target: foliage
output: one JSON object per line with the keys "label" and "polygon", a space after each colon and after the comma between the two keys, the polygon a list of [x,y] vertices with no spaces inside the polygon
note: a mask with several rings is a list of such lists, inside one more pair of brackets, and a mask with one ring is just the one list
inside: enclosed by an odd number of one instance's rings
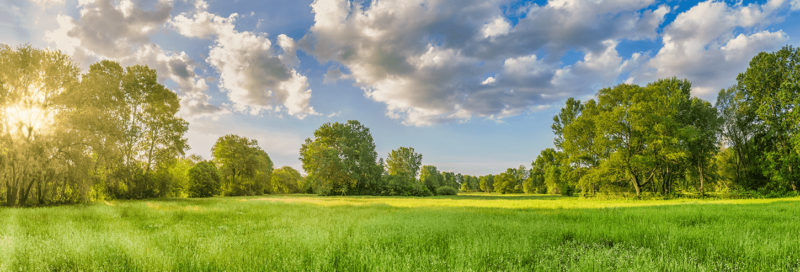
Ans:
{"label": "foliage", "polygon": [[420,169],[422,157],[422,155],[415,152],[413,148],[405,147],[401,147],[390,152],[386,160],[386,164],[387,172],[391,175],[404,175],[412,177],[416,177]]}
{"label": "foliage", "polygon": [[377,162],[377,155],[372,136],[368,128],[353,119],[345,123],[326,123],[314,132],[314,139],[308,138],[300,148],[300,159],[309,178],[314,181],[313,185],[315,193],[324,195],[335,194],[339,195],[356,194],[375,194],[380,192],[380,183],[382,172],[381,166]]}
{"label": "foliage", "polygon": [[800,182],[800,172],[797,168],[800,164],[800,118],[800,114],[795,110],[800,101],[800,49],[787,46],[778,51],[771,53],[761,52],[751,60],[748,69],[737,77],[737,88],[740,92],[738,99],[749,106],[744,110],[755,116],[754,122],[762,126],[762,134],[758,136],[759,140],[766,145],[762,150],[764,157],[762,165],[762,171],[777,187],[786,186],[797,192]]}
{"label": "foliage", "polygon": [[429,191],[434,192],[438,188],[444,183],[444,178],[435,166],[431,165],[424,165],[420,173],[420,180],[423,184]]}
{"label": "foliage", "polygon": [[188,170],[189,184],[189,190],[188,197],[208,197],[220,195],[222,191],[222,180],[216,167],[212,162],[204,161],[196,164]]}
{"label": "foliage", "polygon": [[277,193],[289,194],[290,193],[302,193],[306,192],[305,179],[298,171],[293,168],[289,166],[285,166],[275,170],[272,174],[271,180],[272,192]]}
{"label": "foliage", "polygon": [[217,140],[212,149],[213,160],[219,169],[223,182],[223,191],[225,195],[258,195],[269,193],[271,185],[271,177],[273,170],[273,164],[267,153],[260,148],[256,140],[230,134],[221,137]]}
{"label": "foliage", "polygon": [[448,186],[443,186],[438,188],[437,189],[436,191],[437,195],[457,195],[457,191],[455,188]]}

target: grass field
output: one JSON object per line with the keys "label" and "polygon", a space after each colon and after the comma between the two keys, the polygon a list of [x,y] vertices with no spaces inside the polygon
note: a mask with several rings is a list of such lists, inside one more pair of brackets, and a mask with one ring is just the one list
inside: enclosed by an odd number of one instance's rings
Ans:
{"label": "grass field", "polygon": [[219,271],[460,271],[595,271],[599,270],[660,271],[800,271],[800,198],[757,200],[600,200],[539,196],[470,194],[450,197],[409,198],[399,197],[322,197],[302,195],[199,199],[163,199],[140,201],[117,201],[85,205],[24,209],[0,208],[0,271],[76,270]]}

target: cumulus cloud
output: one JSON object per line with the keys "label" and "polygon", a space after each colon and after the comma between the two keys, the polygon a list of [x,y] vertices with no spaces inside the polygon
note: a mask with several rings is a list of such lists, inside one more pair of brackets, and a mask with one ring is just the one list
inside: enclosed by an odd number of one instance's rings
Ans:
{"label": "cumulus cloud", "polygon": [[205,38],[216,37],[206,61],[220,73],[219,87],[226,92],[235,111],[256,115],[266,112],[280,112],[285,110],[288,114],[301,119],[310,115],[319,115],[309,104],[311,93],[307,78],[294,69],[298,62],[296,55],[297,45],[293,39],[283,34],[278,36],[276,46],[269,40],[266,34],[247,31],[239,32],[234,29],[234,24],[238,14],[233,14],[226,18],[205,11],[205,3],[199,0],[198,9],[192,14],[182,13],[168,23],[181,34],[188,37]]}
{"label": "cumulus cloud", "polygon": [[[591,2],[577,1],[551,1],[545,6],[532,5],[525,8],[523,18],[513,26],[501,9],[502,1],[451,0],[375,1],[367,7],[355,2],[340,0],[317,0],[312,5],[316,21],[299,45],[322,62],[334,61],[346,67],[350,74],[340,74],[342,70],[329,70],[325,82],[348,78],[364,91],[367,97],[386,104],[386,114],[408,125],[423,126],[446,122],[464,121],[477,116],[496,120],[541,108],[566,96],[591,92],[593,84],[612,83],[625,63],[616,53],[616,41],[620,39],[651,39],[657,36],[657,29],[670,9],[665,6],[649,9],[654,0],[624,0]],[[559,60],[568,48],[584,51],[586,56],[581,62],[565,67]],[[594,82],[568,79],[585,76],[593,77]]]}
{"label": "cumulus cloud", "polygon": [[60,28],[45,33],[45,40],[71,55],[86,68],[90,64],[102,59],[109,59],[117,61],[124,66],[143,64],[158,71],[159,81],[173,80],[180,88],[182,115],[186,117],[194,117],[224,113],[226,110],[209,103],[208,87],[204,79],[195,73],[196,63],[183,52],[176,53],[164,50],[158,45],[151,42],[149,36],[162,28],[169,18],[172,7],[169,1],[158,1],[153,9],[146,9],[141,3],[128,0],[119,1],[116,5],[109,0],[80,0],[79,5],[80,17],[76,19],[65,15],[58,15],[57,20]]}
{"label": "cumulus cloud", "polygon": [[[745,70],[751,58],[759,52],[776,50],[789,38],[783,31],[758,30],[780,19],[776,13],[788,4],[783,0],[771,0],[763,5],[754,4],[730,6],[723,2],[708,1],[700,3],[684,13],[679,14],[671,24],[665,28],[663,36],[663,46],[655,56],[644,64],[640,69],[631,74],[631,81],[650,81],[657,78],[672,77],[687,78],[692,81],[695,94],[711,99],[718,90],[734,83],[737,74]],[[735,34],[737,29],[743,29],[744,33]]]}

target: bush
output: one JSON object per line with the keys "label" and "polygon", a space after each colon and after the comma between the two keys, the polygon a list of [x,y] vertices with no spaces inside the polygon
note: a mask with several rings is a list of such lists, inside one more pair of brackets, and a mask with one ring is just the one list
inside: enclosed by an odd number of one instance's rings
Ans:
{"label": "bush", "polygon": [[455,188],[448,186],[444,186],[442,187],[441,187],[436,190],[438,196],[439,195],[457,195],[457,191]]}
{"label": "bush", "polygon": [[189,182],[189,197],[209,197],[221,194],[221,187],[220,176],[215,165],[209,162],[205,161],[197,164],[188,170]]}

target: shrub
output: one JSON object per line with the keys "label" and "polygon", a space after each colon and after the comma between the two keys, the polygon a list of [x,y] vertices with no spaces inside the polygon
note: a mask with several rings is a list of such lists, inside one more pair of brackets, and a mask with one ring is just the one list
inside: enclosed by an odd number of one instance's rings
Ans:
{"label": "shrub", "polygon": [[436,191],[438,196],[439,195],[457,195],[457,191],[455,188],[448,186],[442,186],[444,187],[439,187]]}
{"label": "shrub", "polygon": [[210,162],[205,161],[197,164],[188,170],[189,182],[189,197],[209,197],[219,195],[221,191],[220,175],[219,174],[216,167]]}

